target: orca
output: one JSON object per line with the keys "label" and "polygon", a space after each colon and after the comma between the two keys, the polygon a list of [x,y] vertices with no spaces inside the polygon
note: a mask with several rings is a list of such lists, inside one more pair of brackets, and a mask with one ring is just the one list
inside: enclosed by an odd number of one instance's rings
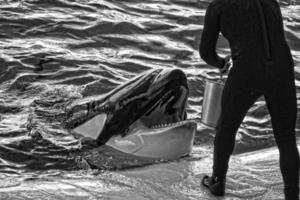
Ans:
{"label": "orca", "polygon": [[105,95],[94,97],[74,103],[67,108],[67,119],[64,124],[67,129],[76,134],[96,140],[98,145],[107,145],[125,153],[146,158],[163,159],[175,159],[187,155],[191,153],[193,143],[196,130],[196,121],[188,119],[186,109],[189,90],[185,73],[179,69],[155,69],[146,72],[113,90]]}

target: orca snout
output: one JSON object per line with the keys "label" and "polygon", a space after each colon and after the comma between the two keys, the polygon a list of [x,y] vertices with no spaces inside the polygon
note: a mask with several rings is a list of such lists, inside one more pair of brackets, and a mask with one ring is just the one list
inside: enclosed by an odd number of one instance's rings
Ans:
{"label": "orca snout", "polygon": [[185,74],[182,70],[178,69],[174,69],[172,70],[171,70],[169,75],[170,77],[171,78],[177,80],[185,80],[187,79]]}
{"label": "orca snout", "polygon": [[178,69],[172,69],[168,74],[168,76],[169,82],[174,84],[175,82],[175,85],[181,85],[187,87],[187,79],[186,75],[182,70]]}

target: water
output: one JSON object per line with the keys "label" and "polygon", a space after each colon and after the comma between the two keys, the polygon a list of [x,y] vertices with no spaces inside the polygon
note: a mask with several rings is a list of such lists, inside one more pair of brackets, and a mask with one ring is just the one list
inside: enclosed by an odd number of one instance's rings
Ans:
{"label": "water", "polygon": [[[130,0],[107,1],[103,0],[0,0],[0,163],[0,199],[215,199],[199,185],[203,174],[210,173],[212,162],[211,157],[213,132],[199,124],[192,156],[171,162],[155,161],[137,161],[133,158],[127,158],[105,147],[86,152],[78,140],[61,127],[61,122],[65,117],[65,107],[73,101],[80,98],[104,94],[146,70],[158,68],[181,68],[187,75],[190,88],[190,95],[188,109],[188,118],[200,119],[205,76],[217,80],[217,70],[208,66],[199,58],[198,47],[203,27],[204,13],[209,1],[165,0],[150,0],[145,2]],[[250,110],[237,134],[236,149],[230,165],[226,199],[283,199],[281,177],[278,166],[278,155],[272,134],[270,119],[263,99],[259,99]],[[295,0],[280,0],[287,38],[291,48],[296,66],[295,66],[298,103],[300,96],[300,2]],[[220,54],[229,53],[228,44],[222,37],[219,41]],[[300,121],[297,121],[297,137],[299,138]]]}

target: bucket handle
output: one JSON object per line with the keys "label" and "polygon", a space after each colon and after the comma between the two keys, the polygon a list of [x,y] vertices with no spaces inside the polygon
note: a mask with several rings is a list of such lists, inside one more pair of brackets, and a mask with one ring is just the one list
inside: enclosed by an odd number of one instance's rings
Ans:
{"label": "bucket handle", "polygon": [[[232,66],[232,60],[231,59],[226,63],[224,64],[228,66],[228,68],[226,74],[228,74]],[[222,74],[220,70],[219,71],[219,82],[225,83],[224,82],[223,72]]]}

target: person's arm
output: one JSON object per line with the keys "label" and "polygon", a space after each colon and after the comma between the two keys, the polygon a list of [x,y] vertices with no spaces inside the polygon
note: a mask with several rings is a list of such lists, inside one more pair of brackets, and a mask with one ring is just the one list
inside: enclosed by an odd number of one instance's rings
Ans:
{"label": "person's arm", "polygon": [[207,8],[205,16],[204,26],[201,38],[200,46],[199,49],[200,57],[208,64],[218,68],[222,68],[225,64],[225,59],[220,57],[217,53],[216,50],[216,46],[220,31],[219,16],[215,9],[213,7],[211,3]]}

